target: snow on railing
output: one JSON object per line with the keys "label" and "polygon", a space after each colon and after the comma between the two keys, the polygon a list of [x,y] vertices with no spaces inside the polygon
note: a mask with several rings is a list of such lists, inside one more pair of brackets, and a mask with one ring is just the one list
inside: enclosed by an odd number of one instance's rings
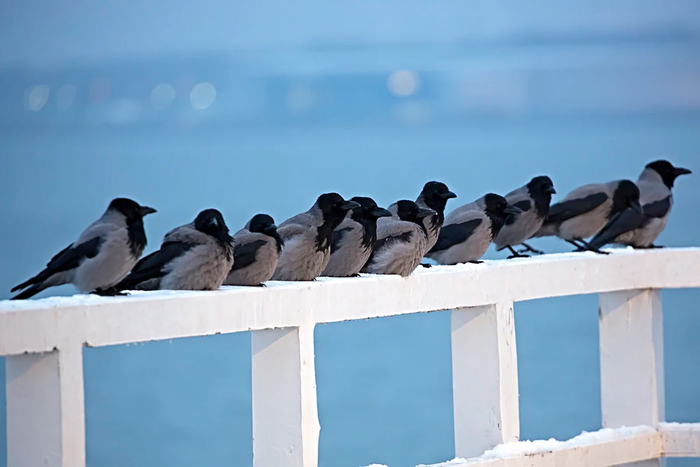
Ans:
{"label": "snow on railing", "polygon": [[[315,324],[451,309],[451,325],[455,460],[443,465],[497,466],[602,466],[649,460],[645,465],[659,465],[660,456],[700,456],[700,424],[665,424],[662,314],[660,288],[700,288],[700,248],[646,251],[617,250],[613,255],[577,254],[551,255],[522,260],[501,261],[417,270],[411,277],[385,276],[319,280],[305,283],[271,282],[267,288],[228,287],[216,292],[144,292],[125,297],[80,296],[21,302],[0,301],[0,355],[6,355],[8,467],[85,467],[85,433],[82,347],[101,346],[252,330],[253,442],[255,467],[317,466],[319,432],[314,361],[314,328]],[[600,293],[599,307],[602,408],[603,430],[562,442],[550,441],[520,442],[517,361],[513,308],[515,301],[589,293]]]}

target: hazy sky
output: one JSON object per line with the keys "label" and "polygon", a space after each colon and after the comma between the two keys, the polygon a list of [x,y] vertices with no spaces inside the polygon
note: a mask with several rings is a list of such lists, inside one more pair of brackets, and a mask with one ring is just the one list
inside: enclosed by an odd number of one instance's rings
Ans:
{"label": "hazy sky", "polygon": [[700,25],[700,10],[694,0],[620,0],[613,2],[602,0],[573,1],[546,0],[535,2],[511,0],[338,0],[331,2],[319,0],[292,1],[272,0],[241,1],[213,0],[198,2],[179,0],[121,0],[115,1],[71,0],[59,2],[52,0],[5,0],[0,3],[0,64],[18,62],[43,63],[71,58],[127,56],[265,47],[297,46],[312,43],[437,43],[465,39],[483,39],[530,33],[546,34],[652,30],[697,30]]}

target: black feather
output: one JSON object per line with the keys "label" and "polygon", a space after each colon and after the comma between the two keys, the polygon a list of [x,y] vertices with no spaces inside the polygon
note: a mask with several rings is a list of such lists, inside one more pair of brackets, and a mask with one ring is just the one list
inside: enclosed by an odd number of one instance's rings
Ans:
{"label": "black feather", "polygon": [[21,284],[14,287],[11,291],[12,292],[25,288],[30,285],[37,284],[44,281],[55,274],[77,268],[83,260],[97,256],[104,241],[104,237],[96,237],[92,239],[75,246],[70,245],[55,255],[47,264],[46,268],[37,275]]}
{"label": "black feather", "polygon": [[644,216],[650,218],[662,218],[667,215],[671,208],[671,196],[666,197],[666,198],[653,202],[645,204],[643,207]]}
{"label": "black feather", "polygon": [[231,271],[233,271],[247,267],[255,262],[258,250],[268,243],[264,240],[256,240],[245,244],[236,244],[234,250],[234,262]]}
{"label": "black feather", "polygon": [[644,220],[644,215],[639,213],[633,209],[629,208],[614,215],[608,222],[601,231],[597,233],[589,243],[594,248],[600,248],[609,243],[613,243],[617,237],[625,233],[640,227]]}
{"label": "black feather", "polygon": [[591,211],[604,203],[609,197],[606,193],[600,192],[589,195],[585,197],[556,203],[550,207],[549,213],[545,224],[549,224],[560,223]]}
{"label": "black feather", "polygon": [[394,243],[399,242],[409,242],[411,238],[412,233],[413,232],[409,231],[395,236],[390,236],[382,238],[376,241],[371,255],[367,262],[365,263],[365,267],[370,264],[373,260],[376,254],[386,247],[387,248]]}
{"label": "black feather", "polygon": [[333,232],[331,250],[331,254],[340,248],[340,244],[346,232],[350,232],[354,229],[351,227],[346,227],[342,229],[337,229]]}
{"label": "black feather", "polygon": [[[532,208],[532,204],[530,200],[522,200],[512,205],[517,207],[523,211],[523,213],[528,211]],[[510,225],[514,223],[517,219],[520,214],[512,214],[507,217],[505,221],[505,225]],[[498,234],[496,233],[494,236]]]}
{"label": "black feather", "polygon": [[473,219],[462,223],[445,225],[441,229],[438,239],[431,252],[435,252],[445,250],[455,245],[462,243],[468,239],[482,223],[483,219]]}
{"label": "black feather", "polygon": [[132,289],[140,283],[152,279],[163,277],[165,274],[165,266],[175,259],[181,256],[196,245],[195,243],[177,242],[166,242],[162,244],[160,249],[142,258],[134,267],[129,275],[114,287],[118,290],[123,290]]}

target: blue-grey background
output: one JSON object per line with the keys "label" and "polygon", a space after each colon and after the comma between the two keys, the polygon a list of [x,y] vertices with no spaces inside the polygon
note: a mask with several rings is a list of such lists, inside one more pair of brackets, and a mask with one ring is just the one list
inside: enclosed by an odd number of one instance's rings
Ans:
{"label": "blue-grey background", "polygon": [[[205,207],[219,207],[234,231],[261,210],[280,220],[308,208],[320,192],[335,190],[346,196],[372,195],[384,206],[401,197],[415,197],[426,180],[442,180],[459,195],[448,210],[491,191],[504,193],[541,173],[550,174],[561,194],[584,183],[636,177],[645,164],[662,156],[697,173],[678,182],[673,216],[659,243],[670,246],[698,245],[700,184],[700,9],[693,0],[595,0],[520,2],[513,0],[390,0],[199,2],[179,0],[92,2],[88,0],[15,2],[0,1],[0,299],[9,297],[9,288],[37,272],[52,255],[67,244],[117,196],[129,196],[160,211],[146,221],[151,250],[168,229],[188,221]],[[252,463],[249,334],[241,334],[85,350],[88,466],[246,466]],[[453,458],[448,312],[317,326],[316,361],[321,426],[320,461],[323,467],[354,467],[375,462],[401,467]],[[516,304],[522,439],[565,438],[600,427],[596,296],[581,296]],[[667,418],[671,421],[700,421],[699,291],[664,291]],[[215,87],[216,97],[206,109],[194,109],[212,96],[191,91],[202,81]],[[534,242],[549,251],[567,251],[566,245],[549,240]],[[5,463],[5,426],[0,424],[0,467]],[[399,91],[390,86],[393,74],[410,78]],[[699,460],[680,460],[673,465],[700,465]],[[70,294],[74,289],[65,286],[51,293]],[[165,82],[166,94],[151,91]],[[488,259],[505,256],[489,250]]]}

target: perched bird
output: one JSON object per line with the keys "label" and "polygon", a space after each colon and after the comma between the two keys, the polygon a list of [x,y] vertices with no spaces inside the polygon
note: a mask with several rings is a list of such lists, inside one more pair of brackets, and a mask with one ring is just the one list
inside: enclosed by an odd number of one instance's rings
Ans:
{"label": "perched bird", "polygon": [[637,185],[628,180],[617,180],[608,183],[592,184],[582,186],[572,191],[561,201],[551,206],[546,220],[542,227],[535,235],[537,237],[555,235],[573,245],[580,251],[589,250],[603,253],[597,248],[590,245],[585,239],[594,235],[603,229],[609,220],[627,208],[631,208],[641,214],[642,209],[639,202],[640,193]]}
{"label": "perched bird", "polygon": [[342,222],[349,210],[359,207],[359,202],[344,200],[338,193],[327,193],[320,195],[312,208],[285,221],[280,225],[278,230],[284,244],[277,266],[272,279],[283,281],[311,281],[320,275],[325,268],[329,261],[333,234],[334,229]]}
{"label": "perched bird", "polygon": [[424,255],[436,244],[440,230],[445,220],[444,213],[447,201],[452,198],[456,198],[456,194],[450,191],[444,183],[433,181],[429,181],[424,187],[417,199],[416,204],[421,207],[434,210],[435,214],[424,218],[423,222],[426,228],[427,234],[427,242],[425,246]]}
{"label": "perched bird", "polygon": [[474,202],[462,206],[451,212],[446,218],[436,243],[426,256],[435,260],[440,264],[451,265],[468,262],[473,263],[481,263],[480,259],[487,250],[493,239],[500,231],[509,216],[523,213],[520,209],[509,204],[505,198],[497,194],[489,193]]}
{"label": "perched bird", "polygon": [[508,247],[512,254],[509,258],[520,257],[528,257],[528,255],[516,252],[513,248],[514,245],[521,244],[526,247],[526,251],[542,254],[542,252],[531,247],[524,242],[540,229],[548,214],[552,194],[556,193],[551,179],[546,176],[537,176],[524,186],[509,193],[505,196],[509,204],[518,207],[523,213],[509,216],[494,241],[498,251]]}
{"label": "perched bird", "polygon": [[49,287],[71,283],[83,292],[93,291],[101,295],[117,295],[114,285],[124,278],[139,259],[147,243],[142,217],[157,211],[152,208],[140,205],[131,199],[123,198],[113,199],[104,214],[84,231],[76,241],[54,256],[43,271],[25,282],[13,288],[12,292],[26,288],[12,299],[27,299]]}
{"label": "perched bird", "polygon": [[377,274],[396,274],[406,277],[420,264],[423,257],[427,240],[428,232],[423,220],[429,216],[433,216],[437,213],[431,209],[418,206],[415,202],[407,200],[401,200],[388,207],[394,217],[381,218],[377,222],[377,241],[370,257],[362,271]]}
{"label": "perched bird", "polygon": [[594,248],[599,248],[609,243],[617,243],[638,248],[661,248],[653,243],[666,226],[673,204],[672,189],[676,178],[681,175],[692,174],[690,170],[674,166],[666,160],[658,160],[647,165],[638,178],[637,185],[640,190],[640,201],[642,205],[642,213],[629,209],[624,210],[620,215],[612,219],[601,232],[589,242]]}
{"label": "perched bird", "polygon": [[173,229],[165,235],[160,249],[141,259],[126,278],[115,287],[120,290],[216,290],[222,284],[233,264],[234,247],[232,238],[220,212],[215,209],[208,209],[199,213],[193,222]]}
{"label": "perched bird", "polygon": [[373,199],[368,197],[354,197],[350,200],[357,202],[360,206],[351,210],[343,221],[333,232],[330,259],[321,276],[344,277],[356,276],[370,257],[377,237],[377,220],[382,217],[390,217],[393,213],[383,208],[379,207]]}
{"label": "perched bird", "polygon": [[233,265],[223,285],[257,286],[270,279],[274,272],[284,243],[279,234],[276,226],[272,217],[266,214],[256,214],[244,228],[234,234],[233,239],[235,244]]}

